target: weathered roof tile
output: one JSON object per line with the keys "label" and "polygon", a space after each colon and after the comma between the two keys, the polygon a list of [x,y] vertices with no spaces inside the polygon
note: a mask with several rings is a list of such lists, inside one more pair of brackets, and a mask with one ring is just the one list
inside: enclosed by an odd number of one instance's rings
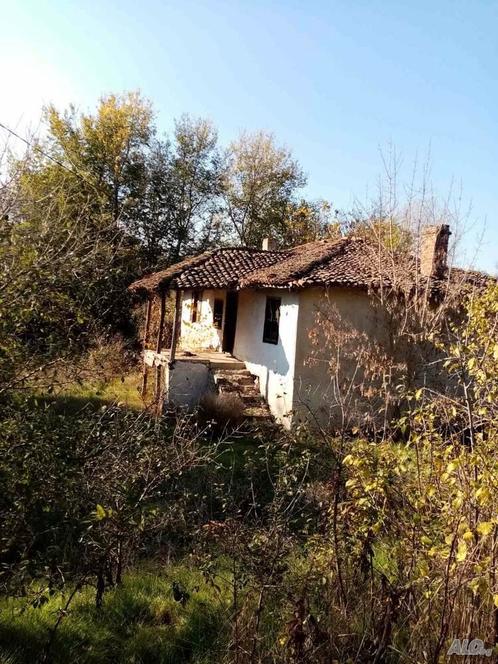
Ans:
{"label": "weathered roof tile", "polygon": [[[133,291],[155,291],[165,288],[180,289],[235,288],[295,288],[340,286],[367,288],[380,284],[398,287],[404,280],[409,286],[423,279],[417,271],[417,262],[412,256],[405,256],[404,267],[401,271],[395,256],[364,237],[351,236],[334,240],[320,240],[295,247],[287,251],[266,251],[257,249],[232,247],[216,249],[185,260],[164,270],[145,277],[133,283],[129,289]],[[482,273],[453,268],[449,272],[450,283],[481,287],[493,278]],[[442,288],[434,278],[431,284],[437,289]]]}
{"label": "weathered roof tile", "polygon": [[236,288],[241,278],[254,271],[272,264],[286,256],[286,252],[272,251],[265,251],[257,249],[247,248],[227,247],[206,252],[198,256],[189,258],[162,271],[148,275],[130,285],[130,291],[156,291],[167,287],[175,289],[228,288]]}

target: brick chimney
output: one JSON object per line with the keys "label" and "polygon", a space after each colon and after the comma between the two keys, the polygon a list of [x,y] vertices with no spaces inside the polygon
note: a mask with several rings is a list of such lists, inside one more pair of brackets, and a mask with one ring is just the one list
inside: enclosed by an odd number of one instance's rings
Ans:
{"label": "brick chimney", "polygon": [[273,238],[267,237],[263,239],[262,244],[262,249],[265,251],[271,251],[275,250],[276,247]]}
{"label": "brick chimney", "polygon": [[420,248],[420,274],[427,277],[443,277],[447,266],[447,260],[449,236],[451,234],[449,225],[436,225],[434,226],[428,226],[422,230]]}

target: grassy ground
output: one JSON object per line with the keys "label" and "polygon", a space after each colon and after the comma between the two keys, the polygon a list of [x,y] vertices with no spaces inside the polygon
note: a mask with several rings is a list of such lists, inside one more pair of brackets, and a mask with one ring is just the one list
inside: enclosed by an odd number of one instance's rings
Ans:
{"label": "grassy ground", "polygon": [[144,408],[144,404],[140,394],[141,376],[140,371],[134,371],[121,377],[116,377],[106,380],[95,380],[72,384],[54,394],[49,394],[40,391],[36,395],[37,400],[51,405],[57,413],[65,415],[72,415],[85,408],[98,409],[105,405],[116,404],[129,409],[138,411]]}
{"label": "grassy ground", "polygon": [[68,391],[67,396],[79,397],[81,399],[98,400],[104,403],[117,403],[129,408],[139,410],[143,408],[143,402],[140,394],[141,374],[138,370],[124,376],[114,378],[109,381],[104,381],[92,383],[87,383],[80,386],[74,386]]}
{"label": "grassy ground", "polygon": [[[60,623],[47,655],[52,630],[71,591],[69,587],[63,593],[53,594],[43,606],[36,607],[32,605],[33,596],[14,599],[0,596],[0,664],[59,663],[103,664],[119,662],[134,664],[185,663],[205,664],[222,660],[227,653],[232,596],[228,581],[230,574],[222,564],[223,574],[216,577],[216,585],[209,584],[198,570],[191,567],[188,555],[181,564],[164,566],[154,561],[126,575],[122,586],[106,590],[103,609],[95,609],[95,588],[87,587],[78,592]],[[263,446],[275,433],[236,431],[218,441],[214,434],[213,442],[220,443],[206,489],[216,519],[220,500],[216,487],[226,487],[223,499],[238,507],[242,513],[253,509],[255,497],[260,508],[271,500],[274,480],[286,451],[277,442],[268,448]],[[138,411],[143,405],[138,388],[141,382],[141,373],[139,369],[120,377],[104,376],[80,382],[68,382],[64,390],[49,394],[41,390],[35,391],[33,397],[43,409],[50,403],[49,415],[54,414],[54,427],[62,419],[65,423],[73,417],[77,427],[83,409],[98,409],[112,403]],[[185,604],[175,601],[172,590],[173,581],[177,581],[189,592],[189,599]],[[277,631],[270,620],[266,628],[271,632],[268,642],[273,643]],[[322,458],[315,473],[329,475]],[[274,609],[275,621],[281,611]],[[300,450],[295,450],[294,455],[300,458]]]}
{"label": "grassy ground", "polygon": [[[186,662],[201,664],[216,661],[226,644],[226,614],[229,602],[228,589],[207,584],[199,572],[185,566],[168,567],[167,571],[138,571],[125,577],[123,585],[105,593],[103,609],[97,610],[94,606],[94,589],[87,588],[78,593],[58,628],[50,650],[50,661],[55,664],[72,662],[86,664],[94,663],[103,664],[121,662],[175,664]],[[25,599],[0,599],[0,664],[32,664],[42,660],[50,637],[50,632],[68,595],[55,594],[43,607],[35,608]],[[179,582],[190,594],[185,604],[175,601],[172,590],[173,581]]]}

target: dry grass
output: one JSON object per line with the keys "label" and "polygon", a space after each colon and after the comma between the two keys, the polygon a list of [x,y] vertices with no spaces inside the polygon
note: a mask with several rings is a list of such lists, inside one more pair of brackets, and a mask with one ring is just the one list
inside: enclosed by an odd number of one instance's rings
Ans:
{"label": "dry grass", "polygon": [[240,398],[235,394],[225,393],[218,394],[214,393],[206,393],[203,397],[199,405],[200,412],[203,418],[209,421],[213,421],[217,424],[222,426],[229,425],[239,425],[243,419],[244,404]]}

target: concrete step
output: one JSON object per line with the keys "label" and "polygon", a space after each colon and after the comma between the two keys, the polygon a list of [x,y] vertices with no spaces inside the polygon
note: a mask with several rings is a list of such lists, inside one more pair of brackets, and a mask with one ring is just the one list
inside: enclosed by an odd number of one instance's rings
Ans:
{"label": "concrete step", "polygon": [[234,394],[238,395],[242,399],[254,399],[263,400],[263,398],[259,391],[255,388],[251,386],[239,386],[227,383],[225,384],[218,384],[218,389],[219,393]]}
{"label": "concrete step", "polygon": [[215,383],[219,384],[228,383],[240,385],[254,385],[254,377],[248,373],[247,375],[243,374],[230,375],[228,372],[217,372],[214,376]]}
{"label": "concrete step", "polygon": [[246,371],[244,362],[231,358],[228,360],[222,357],[219,359],[210,359],[210,365],[212,370],[219,371]]}
{"label": "concrete step", "polygon": [[269,409],[259,390],[257,378],[248,371],[247,368],[225,368],[214,371],[214,380],[220,394],[234,394],[242,401],[243,407],[243,417],[249,422],[258,423],[273,422],[273,418]]}
{"label": "concrete step", "polygon": [[263,398],[261,394],[258,389],[252,386],[244,386],[243,388],[239,390],[239,394],[254,397]]}
{"label": "concrete step", "polygon": [[255,380],[254,376],[247,370],[228,370],[222,369],[224,370],[218,370],[214,372],[214,375],[219,377],[224,378],[231,380],[237,380],[250,379],[253,381]]}
{"label": "concrete step", "polygon": [[225,367],[223,368],[217,369],[215,373],[225,375],[236,376],[243,375],[252,376],[252,374],[246,369],[235,368],[235,369]]}
{"label": "concrete step", "polygon": [[220,393],[225,393],[236,394],[238,395],[240,390],[238,386],[228,383],[217,383],[218,391]]}

